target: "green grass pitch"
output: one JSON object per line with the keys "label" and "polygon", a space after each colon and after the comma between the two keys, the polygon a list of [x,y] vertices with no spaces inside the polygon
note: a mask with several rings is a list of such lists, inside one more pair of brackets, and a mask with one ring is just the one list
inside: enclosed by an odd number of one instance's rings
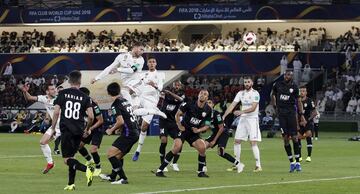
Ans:
{"label": "green grass pitch", "polygon": [[[280,138],[268,139],[264,138],[260,145],[261,159],[263,172],[254,174],[252,171],[255,165],[249,143],[242,143],[242,162],[246,165],[243,173],[227,172],[226,170],[231,164],[225,160],[217,156],[216,149],[208,150],[207,155],[208,174],[210,178],[206,179],[197,177],[197,153],[186,143],[179,161],[181,172],[176,173],[169,168],[166,178],[157,178],[149,171],[157,168],[159,164],[159,156],[158,152],[159,142],[158,137],[147,137],[139,161],[135,162],[131,161],[132,154],[136,148],[135,144],[130,154],[125,157],[125,171],[129,179],[129,185],[112,185],[95,177],[92,187],[86,187],[85,173],[77,172],[75,193],[94,194],[136,193],[159,192],[218,193],[293,193],[327,193],[359,193],[360,173],[360,159],[359,154],[360,146],[359,142],[348,142],[347,138],[357,134],[351,133],[327,133],[323,132],[319,141],[314,141],[313,157],[311,163],[302,162],[303,171],[299,173],[288,173],[289,164]],[[0,194],[7,194],[37,194],[44,193],[49,194],[66,193],[70,191],[62,191],[67,182],[67,167],[63,163],[61,157],[54,155],[56,167],[48,174],[44,175],[41,172],[46,163],[40,151],[39,144],[40,135],[8,134],[0,134]],[[105,155],[106,151],[116,136],[105,136],[100,151],[102,162],[102,168],[104,173],[110,172],[110,165]],[[233,154],[232,138],[228,143],[227,153]],[[304,140],[303,145],[303,155],[307,154]],[[84,163],[83,159],[78,153],[76,157]],[[172,144],[172,138],[168,144],[167,152]]]}

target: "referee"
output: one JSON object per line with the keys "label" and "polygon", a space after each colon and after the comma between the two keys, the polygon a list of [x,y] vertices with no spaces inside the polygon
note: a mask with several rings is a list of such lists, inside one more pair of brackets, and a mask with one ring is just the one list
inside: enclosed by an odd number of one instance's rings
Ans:
{"label": "referee", "polygon": [[[300,155],[299,144],[297,136],[297,131],[299,127],[297,123],[297,114],[299,114],[300,122],[300,126],[305,126],[306,122],[303,113],[303,108],[300,96],[299,95],[299,89],[293,81],[293,73],[291,70],[287,70],[284,75],[284,80],[276,82],[273,87],[272,91],[272,95],[273,103],[277,109],[278,116],[281,130],[284,142],[284,147],[290,162],[290,173],[295,171],[301,171],[301,166],[299,161]],[[293,142],[294,156],[293,156],[290,143],[291,138]],[[293,157],[295,156],[295,162]]]}

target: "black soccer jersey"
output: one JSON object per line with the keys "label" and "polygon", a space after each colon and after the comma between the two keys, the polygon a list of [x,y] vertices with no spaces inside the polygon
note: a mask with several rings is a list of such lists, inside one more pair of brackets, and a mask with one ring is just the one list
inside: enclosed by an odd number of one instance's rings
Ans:
{"label": "black soccer jersey", "polygon": [[123,129],[121,135],[125,137],[138,137],[139,135],[138,131],[139,127],[137,123],[137,121],[136,117],[133,113],[133,111],[132,107],[128,101],[126,99],[122,98],[118,98],[112,103],[111,108],[113,113],[116,117],[118,116],[122,116],[124,121],[124,124]]}
{"label": "black soccer jersey", "polygon": [[205,125],[210,125],[211,123],[211,117],[212,111],[210,107],[206,104],[203,108],[198,107],[197,102],[198,101],[195,101],[191,102],[183,102],[180,106],[179,108],[184,114],[182,121],[182,125],[186,128],[184,129],[192,131],[192,127],[199,128]]}
{"label": "black soccer jersey", "polygon": [[[163,120],[166,120],[170,122],[175,122],[175,116],[180,105],[181,105],[182,101],[180,101],[176,99],[171,95],[170,94],[166,94],[164,99],[163,104],[161,108],[161,111],[165,113],[167,116],[167,118]],[[175,94],[183,98],[185,98],[184,93],[180,91]]]}
{"label": "black soccer jersey", "polygon": [[102,114],[100,109],[97,103],[93,101],[92,100],[92,105],[93,109],[94,119],[93,124],[94,124],[98,121],[96,117],[97,117]]}
{"label": "black soccer jersey", "polygon": [[278,113],[282,115],[291,114],[295,114],[297,109],[296,108],[297,100],[299,96],[299,90],[297,86],[292,82],[293,83],[288,84],[284,81],[279,81],[281,82],[276,82],[273,87],[273,95],[275,95],[276,99],[276,104]]}
{"label": "black soccer jersey", "polygon": [[305,119],[309,122],[308,118],[309,119],[311,115],[311,114],[315,108],[315,106],[314,101],[310,98],[307,97],[304,101],[302,101],[303,106],[304,114]]}
{"label": "black soccer jersey", "polygon": [[211,121],[211,127],[210,125],[213,134],[216,134],[219,130],[219,125],[224,123],[224,122],[221,115],[218,111],[214,110],[212,110]]}
{"label": "black soccer jersey", "polygon": [[60,91],[55,101],[54,100],[54,105],[59,105],[61,110],[60,123],[60,131],[69,131],[76,135],[80,135],[83,133],[85,126],[85,120],[86,112],[87,108],[91,107],[91,98],[79,90],[74,88],[68,88]]}

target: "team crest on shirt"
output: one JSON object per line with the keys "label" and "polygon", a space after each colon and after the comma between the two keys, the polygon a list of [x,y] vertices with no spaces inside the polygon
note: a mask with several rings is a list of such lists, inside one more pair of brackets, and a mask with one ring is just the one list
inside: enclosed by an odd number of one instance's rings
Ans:
{"label": "team crest on shirt", "polygon": [[128,57],[126,54],[124,57],[124,61],[126,61]]}
{"label": "team crest on shirt", "polygon": [[306,108],[307,107],[307,103],[304,103],[304,107]]}
{"label": "team crest on shirt", "polygon": [[290,93],[293,93],[294,89],[293,91],[293,88],[291,88],[289,89]]}
{"label": "team crest on shirt", "polygon": [[202,117],[205,117],[206,116],[206,112],[202,112]]}

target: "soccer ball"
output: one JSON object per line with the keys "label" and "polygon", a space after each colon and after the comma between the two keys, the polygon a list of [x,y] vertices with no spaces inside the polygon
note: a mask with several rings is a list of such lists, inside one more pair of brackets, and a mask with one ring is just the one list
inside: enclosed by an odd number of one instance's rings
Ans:
{"label": "soccer ball", "polygon": [[247,32],[243,37],[243,41],[248,45],[251,45],[255,43],[256,39],[256,34],[250,31],[251,32]]}

